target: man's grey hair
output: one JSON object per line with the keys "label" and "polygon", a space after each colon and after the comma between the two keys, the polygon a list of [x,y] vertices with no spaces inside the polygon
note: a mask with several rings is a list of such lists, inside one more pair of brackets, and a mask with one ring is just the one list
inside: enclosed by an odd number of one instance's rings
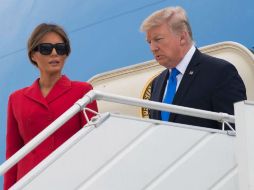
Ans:
{"label": "man's grey hair", "polygon": [[187,15],[184,9],[178,6],[176,7],[168,7],[157,11],[153,13],[145,19],[141,25],[140,29],[142,32],[146,32],[152,28],[163,24],[166,23],[168,24],[170,30],[171,29],[174,33],[178,34],[182,32],[183,31],[187,31],[191,40],[192,41],[193,41],[192,32],[187,16]]}

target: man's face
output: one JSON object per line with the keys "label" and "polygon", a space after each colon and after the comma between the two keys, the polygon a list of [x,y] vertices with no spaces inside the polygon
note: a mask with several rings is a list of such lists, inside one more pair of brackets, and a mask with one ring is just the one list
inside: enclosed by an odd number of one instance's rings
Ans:
{"label": "man's face", "polygon": [[167,68],[174,68],[180,62],[183,57],[182,52],[181,41],[181,37],[170,30],[168,25],[165,22],[164,24],[154,27],[147,31],[146,35],[147,39],[147,41],[154,56],[154,57],[159,64]]}

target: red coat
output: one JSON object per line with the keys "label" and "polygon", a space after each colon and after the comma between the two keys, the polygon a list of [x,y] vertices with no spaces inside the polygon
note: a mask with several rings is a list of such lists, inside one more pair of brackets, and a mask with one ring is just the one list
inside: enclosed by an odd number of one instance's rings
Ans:
{"label": "red coat", "polygon": [[[11,156],[34,137],[63,113],[85,94],[92,89],[91,85],[84,82],[71,81],[64,75],[55,85],[47,96],[43,97],[39,87],[38,79],[30,86],[17,91],[10,95],[8,105],[7,131],[6,144],[6,156],[7,160]],[[60,128],[43,142],[36,148],[8,171],[4,177],[4,189],[7,189],[28,172],[64,142],[81,128],[86,122],[85,118],[82,112],[79,112]],[[95,101],[87,106],[91,109],[97,111],[97,105]],[[89,112],[87,112],[89,119],[94,115]]]}

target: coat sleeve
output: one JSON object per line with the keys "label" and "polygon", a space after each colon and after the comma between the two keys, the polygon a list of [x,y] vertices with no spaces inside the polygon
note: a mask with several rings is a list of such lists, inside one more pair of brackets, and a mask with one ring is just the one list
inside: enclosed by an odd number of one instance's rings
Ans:
{"label": "coat sleeve", "polygon": [[[13,154],[17,152],[23,145],[23,141],[21,137],[19,132],[18,125],[17,121],[14,115],[11,97],[11,95],[8,102],[7,117],[7,126],[6,145],[6,159],[10,158]],[[4,178],[4,190],[6,190],[16,183],[17,179],[17,164],[11,168],[5,173]]]}
{"label": "coat sleeve", "polygon": [[228,113],[233,115],[234,113],[234,103],[245,100],[247,99],[245,86],[241,78],[236,69],[233,65],[229,64],[227,64],[223,68],[219,78],[220,82],[219,84],[216,88],[214,92],[212,97],[213,107],[214,111],[219,112],[223,112]]}

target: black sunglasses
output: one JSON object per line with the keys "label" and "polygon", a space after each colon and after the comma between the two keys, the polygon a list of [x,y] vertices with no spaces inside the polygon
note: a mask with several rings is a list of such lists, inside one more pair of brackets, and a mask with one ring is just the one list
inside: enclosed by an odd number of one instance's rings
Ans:
{"label": "black sunglasses", "polygon": [[58,43],[54,44],[48,43],[42,43],[38,45],[34,48],[34,51],[38,51],[43,55],[49,55],[53,52],[52,51],[54,47],[58,55],[66,55],[64,54],[68,55],[69,53],[69,46],[65,43]]}

